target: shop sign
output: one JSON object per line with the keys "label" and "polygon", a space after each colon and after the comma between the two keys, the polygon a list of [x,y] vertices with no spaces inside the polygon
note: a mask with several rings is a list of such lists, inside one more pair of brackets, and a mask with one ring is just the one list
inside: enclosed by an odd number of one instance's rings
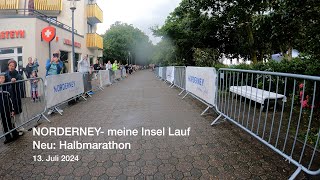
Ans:
{"label": "shop sign", "polygon": [[9,30],[5,31],[0,31],[0,40],[3,39],[10,39],[21,38],[25,38],[25,30]]}
{"label": "shop sign", "polygon": [[[68,39],[64,39],[64,41],[63,41],[65,45],[73,46],[72,45],[72,41]],[[74,46],[80,48],[81,48],[81,43],[77,42],[74,42]]]}

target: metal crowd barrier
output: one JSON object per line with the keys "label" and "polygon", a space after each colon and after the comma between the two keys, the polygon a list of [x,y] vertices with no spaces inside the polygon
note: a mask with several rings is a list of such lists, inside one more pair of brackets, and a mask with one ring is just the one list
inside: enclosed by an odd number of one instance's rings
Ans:
{"label": "metal crowd barrier", "polygon": [[18,81],[15,83],[8,83],[0,84],[0,119],[1,117],[0,126],[0,138],[5,136],[8,138],[12,137],[11,135],[15,134],[16,136],[17,130],[22,131],[34,125],[34,121],[38,121],[43,118],[50,122],[48,118],[44,114],[46,111],[46,102],[44,86],[44,82],[42,78],[34,78]]}
{"label": "metal crowd barrier", "polygon": [[122,78],[126,78],[127,77],[126,70],[123,66],[123,69],[121,69],[121,76]]}
{"label": "metal crowd barrier", "polygon": [[166,81],[166,76],[167,78],[166,74],[166,70],[167,68],[166,67],[162,67],[162,78],[161,76],[162,80]]}
{"label": "metal crowd barrier", "polygon": [[159,78],[159,67],[156,67],[154,72],[157,78],[158,76]]}
{"label": "metal crowd barrier", "polygon": [[121,70],[117,70],[115,71],[114,72],[114,77],[116,80],[120,80],[121,78]]}
{"label": "metal crowd barrier", "polygon": [[100,83],[100,87],[104,88],[102,87],[106,86],[113,84],[111,82],[112,70],[100,70],[98,76],[99,74]]}
{"label": "metal crowd barrier", "polygon": [[298,167],[289,179],[293,179],[302,171],[310,175],[320,175],[320,144],[319,140],[320,136],[320,77],[282,73],[232,69],[220,69],[218,73],[219,77],[216,105],[216,109],[220,115],[211,124],[215,124],[223,117],[247,132],[277,153],[293,164]]}
{"label": "metal crowd barrier", "polygon": [[84,90],[85,94],[87,94],[90,98],[91,96],[89,92],[92,91],[92,83],[91,85],[92,79],[92,74],[88,72],[84,73],[81,74],[83,74],[83,78]]}
{"label": "metal crowd barrier", "polygon": [[103,90],[103,87],[102,87],[100,82],[101,80],[99,72],[101,71],[98,70],[96,70],[92,72],[91,79],[92,91],[99,91]]}
{"label": "metal crowd barrier", "polygon": [[178,94],[180,95],[185,91],[186,87],[186,67],[184,66],[175,66],[174,73],[174,86],[175,86],[181,89],[182,91]]}

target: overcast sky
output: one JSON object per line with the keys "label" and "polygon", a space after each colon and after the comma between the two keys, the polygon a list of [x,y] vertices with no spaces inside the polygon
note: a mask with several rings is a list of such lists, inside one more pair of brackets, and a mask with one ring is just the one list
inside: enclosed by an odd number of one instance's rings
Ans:
{"label": "overcast sky", "polygon": [[158,43],[159,39],[152,36],[152,32],[149,28],[156,25],[162,26],[170,12],[172,12],[179,4],[182,0],[97,0],[98,5],[99,5],[103,12],[104,18],[104,22],[99,24],[98,23],[98,27],[97,34],[104,34],[106,30],[110,28],[110,26],[116,22],[116,21],[120,21],[125,23],[132,24],[133,26],[138,28],[144,32],[149,36],[153,43]]}

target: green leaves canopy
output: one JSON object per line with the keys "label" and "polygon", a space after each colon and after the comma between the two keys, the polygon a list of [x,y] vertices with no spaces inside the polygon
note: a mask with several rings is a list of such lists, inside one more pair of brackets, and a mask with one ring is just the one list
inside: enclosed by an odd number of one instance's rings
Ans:
{"label": "green leaves canopy", "polygon": [[[320,13],[320,1],[316,0],[306,0],[302,1],[294,0],[182,0],[179,6],[168,17],[164,25],[160,28],[154,28],[154,34],[161,37],[165,41],[169,39],[174,47],[173,54],[171,56],[186,60],[186,65],[195,65],[199,53],[195,54],[196,49],[225,55],[230,57],[237,58],[241,57],[246,59],[251,60],[255,63],[270,58],[271,54],[280,52],[291,52],[292,48],[308,53],[312,56],[320,57],[320,37],[319,33],[320,25],[319,21]],[[210,59],[211,62],[206,63],[202,62],[204,64],[215,64],[218,59]],[[290,53],[287,56],[290,61],[291,57]]]}
{"label": "green leaves canopy", "polygon": [[153,46],[148,36],[139,29],[125,23],[117,22],[115,24],[111,25],[110,29],[106,31],[107,32],[103,35],[104,43],[104,62],[111,60],[111,61],[116,60],[120,60],[122,64],[126,64],[127,60],[131,57],[132,63],[141,64],[146,64],[150,59],[152,51]]}

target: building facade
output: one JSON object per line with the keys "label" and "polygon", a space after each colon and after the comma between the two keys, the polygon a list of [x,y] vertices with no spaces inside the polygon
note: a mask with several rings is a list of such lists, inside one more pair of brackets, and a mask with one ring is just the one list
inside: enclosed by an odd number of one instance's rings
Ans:
{"label": "building facade", "polygon": [[[0,72],[6,71],[8,60],[15,59],[18,63],[17,70],[21,72],[28,62],[28,57],[37,58],[39,65],[39,75],[43,77],[45,74],[45,66],[46,60],[52,57],[52,52],[59,49],[61,53],[60,58],[65,64],[64,72],[75,72],[77,69],[77,62],[86,55],[88,55],[91,65],[102,56],[103,42],[103,38],[96,33],[97,23],[103,23],[103,12],[97,4],[95,0],[81,0],[76,2],[76,8],[74,12],[74,17],[75,62],[72,61],[72,11],[70,10],[71,4],[69,0],[0,0]],[[45,41],[41,36],[42,30],[48,26],[53,27],[56,31],[54,39],[50,43]]]}

